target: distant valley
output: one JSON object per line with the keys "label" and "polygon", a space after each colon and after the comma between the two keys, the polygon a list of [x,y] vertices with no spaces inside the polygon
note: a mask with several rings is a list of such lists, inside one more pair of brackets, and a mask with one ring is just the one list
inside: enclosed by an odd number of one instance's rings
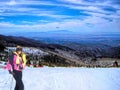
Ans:
{"label": "distant valley", "polygon": [[16,33],[12,33],[7,35],[14,36],[20,36],[29,38],[44,42],[44,43],[53,44],[62,44],[60,45],[66,44],[73,43],[85,45],[98,44],[102,44],[112,46],[119,46],[120,44],[120,33],[108,33],[110,32],[106,33],[108,32],[104,33],[86,33],[74,32],[66,30],[61,30],[57,31],[50,31],[46,32],[48,31],[38,32],[27,32],[21,33],[23,32]]}
{"label": "distant valley", "polygon": [[[0,43],[4,45],[6,47],[14,47],[17,45],[21,45],[25,47],[33,47],[38,48],[43,51],[49,53],[49,56],[42,58],[45,60],[48,58],[53,59],[53,63],[54,61],[55,60],[59,60],[57,61],[58,63],[60,59],[61,60],[64,62],[61,62],[58,64],[56,65],[61,65],[60,63],[67,63],[64,65],[85,65],[85,63],[88,65],[93,65],[93,61],[96,66],[97,65],[100,65],[95,61],[100,60],[99,58],[113,58],[112,64],[115,60],[120,59],[120,38],[119,34],[108,35],[96,36],[95,35],[91,36],[84,35],[78,36],[80,38],[76,38],[77,36],[72,38],[72,36],[70,39],[70,35],[66,36],[66,38],[64,37],[65,33],[63,30],[63,37],[60,38],[59,35],[57,37],[59,38],[52,37],[48,37],[36,36],[38,35],[28,38],[29,36],[24,37],[22,36],[8,36],[0,35]],[[60,32],[55,32],[53,33],[58,33]],[[54,34],[52,33],[54,32],[50,32],[50,33]],[[70,31],[68,34],[71,33]],[[41,35],[40,32],[39,34]],[[95,62],[97,63],[96,65]],[[67,32],[66,33],[67,35]],[[56,59],[55,58],[56,56]]]}

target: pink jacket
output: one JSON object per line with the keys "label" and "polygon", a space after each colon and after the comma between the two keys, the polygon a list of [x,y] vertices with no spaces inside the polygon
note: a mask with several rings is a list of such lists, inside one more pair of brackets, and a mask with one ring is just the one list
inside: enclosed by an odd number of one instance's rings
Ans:
{"label": "pink jacket", "polygon": [[[20,64],[16,64],[18,56],[16,55],[14,55],[13,62],[13,70],[22,71],[23,68],[22,59],[19,59]],[[9,61],[8,59],[7,65],[7,69],[12,71],[12,66]],[[21,67],[21,68],[20,69],[20,67]]]}

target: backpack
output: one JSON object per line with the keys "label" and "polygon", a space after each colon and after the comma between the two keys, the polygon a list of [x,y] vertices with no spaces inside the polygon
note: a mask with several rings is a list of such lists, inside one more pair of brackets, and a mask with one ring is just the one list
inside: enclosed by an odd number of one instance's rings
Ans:
{"label": "backpack", "polygon": [[14,57],[14,53],[12,51],[9,55],[8,60],[12,67],[13,70],[14,68],[13,61]]}

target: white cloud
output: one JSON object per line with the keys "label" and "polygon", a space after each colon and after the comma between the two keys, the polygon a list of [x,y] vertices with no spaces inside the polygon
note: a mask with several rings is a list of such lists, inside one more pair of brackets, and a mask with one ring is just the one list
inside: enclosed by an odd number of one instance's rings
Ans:
{"label": "white cloud", "polygon": [[[11,15],[9,16],[14,15],[12,16],[19,15],[39,15],[37,16],[42,15],[49,16],[49,15],[50,12],[55,13],[60,11],[58,10],[59,11],[54,10],[50,11],[50,10],[47,11],[43,9],[39,8],[28,7],[25,5],[48,5],[59,6],[66,7],[72,9],[82,10],[86,12],[86,11],[90,11],[86,13],[89,14],[92,12],[107,14],[113,14],[112,12],[106,11],[102,9],[102,6],[111,6],[110,2],[109,4],[110,1],[108,0],[102,3],[95,2],[97,3],[93,4],[89,3],[91,2],[86,2],[82,0],[59,0],[62,2],[66,2],[67,3],[66,4],[61,3],[57,3],[57,4],[53,2],[47,1],[45,1],[41,0],[43,1],[25,0],[20,0],[18,1],[12,0],[8,3],[11,3],[11,5],[15,5],[16,6],[11,6],[13,7],[6,5],[6,2],[5,2],[2,4],[1,3],[0,7],[2,10],[0,10],[0,14],[4,14],[3,13],[4,12],[6,13],[4,13],[5,16],[9,15],[7,16]],[[63,15],[53,14],[54,15],[50,15],[52,17],[58,18],[56,17],[58,16],[59,18],[59,16],[63,17]],[[81,5],[67,4],[68,3],[72,3],[79,4]],[[116,6],[117,5],[112,5],[112,7]],[[10,11],[12,12],[7,12],[4,11]],[[24,6],[24,7],[22,6],[23,4]],[[2,6],[1,8],[1,4]],[[4,8],[3,6],[4,4]]]}
{"label": "white cloud", "polygon": [[[43,30],[57,30],[56,26],[57,27],[60,27],[61,30],[67,29],[68,30],[85,31],[85,30],[90,32],[91,31],[99,30],[98,31],[102,30],[107,29],[111,30],[114,29],[117,31],[119,30],[120,26],[118,22],[119,22],[120,18],[120,10],[118,10],[119,6],[117,5],[111,5],[110,0],[108,0],[102,3],[96,2],[93,4],[89,2],[85,2],[82,0],[59,0],[63,3],[55,3],[51,1],[31,0],[12,0],[9,2],[0,2],[3,4],[0,4],[0,15],[9,16],[25,15],[34,16],[43,16],[47,17],[54,18],[56,21],[43,20],[31,21],[21,21],[21,24],[18,25],[18,24],[7,22],[0,22],[0,26],[1,30],[16,30],[21,31],[28,30],[32,31],[34,30],[38,31]],[[49,10],[49,8],[46,12],[46,9],[37,8],[33,7],[28,7],[28,5],[46,5],[51,6],[49,5],[55,6],[59,6],[65,8],[82,11],[84,13],[92,15],[90,16],[85,17],[83,20],[78,19],[82,16],[80,14],[74,17],[75,16],[69,15],[61,15],[65,12],[62,13],[58,11],[60,10]],[[103,7],[110,6],[116,9],[118,11],[116,13],[110,12],[102,9],[102,5]],[[111,22],[108,21],[107,18],[110,19],[114,20]],[[87,26],[87,24],[91,25],[91,27]],[[57,20],[61,19],[61,21],[57,21]],[[46,23],[41,23],[41,22],[45,22]],[[0,19],[4,19],[2,18],[0,18]]]}
{"label": "white cloud", "polygon": [[[38,5],[47,5],[48,6],[53,5],[57,5],[49,1],[44,1],[38,0],[40,1],[28,0],[11,0],[9,1],[0,2],[1,3],[0,6],[0,13],[4,11],[4,12],[7,11],[12,11],[10,12],[15,11],[18,13],[25,12],[26,14],[30,14],[33,13],[33,12],[37,13],[42,11],[46,11],[40,8],[35,8],[30,5],[35,5],[33,6]],[[30,12],[31,12],[31,13],[27,13]]]}
{"label": "white cloud", "polygon": [[5,4],[12,6],[17,4],[18,3],[14,0],[11,0]]}
{"label": "white cloud", "polygon": [[63,2],[79,5],[90,6],[111,6],[110,2],[111,4],[111,1],[109,0],[104,0],[106,1],[100,0],[101,1],[97,0],[93,1],[95,2],[91,2],[83,0],[59,0]]}
{"label": "white cloud", "polygon": [[67,18],[71,18],[73,16],[63,15],[62,15],[51,13],[52,14],[48,13],[50,14],[46,13],[39,13],[41,14],[36,14],[36,16],[44,16],[53,18],[62,19]]}
{"label": "white cloud", "polygon": [[[74,19],[68,20],[64,20],[60,22],[49,22],[42,24],[44,23],[39,23],[31,24],[31,22],[22,21],[24,22],[22,23],[28,23],[26,24],[21,24],[17,25],[12,23],[8,23],[4,22],[0,23],[0,27],[3,27],[0,29],[5,31],[6,28],[6,31],[10,30],[14,31],[12,30],[23,31],[27,30],[31,31],[35,30],[37,32],[43,31],[43,30],[47,31],[52,30],[57,30],[59,29],[55,27],[59,27],[60,30],[69,30],[83,32],[100,32],[109,31],[109,32],[113,31],[113,27],[115,31],[115,32],[120,30],[118,29],[120,28],[116,21],[110,22],[105,19],[103,19],[99,17],[88,17],[88,18],[84,20]],[[92,26],[93,27],[89,27],[88,23]]]}
{"label": "white cloud", "polygon": [[48,1],[43,0],[45,1],[41,0],[10,0],[8,1],[1,2],[0,6],[5,6],[5,5],[9,6],[10,4],[10,6],[21,5],[57,5],[52,2]]}
{"label": "white cloud", "polygon": [[88,13],[94,17],[99,17],[104,18],[102,17],[107,18],[109,18],[113,20],[117,20],[120,19],[120,17],[119,13],[117,13],[114,15],[115,14],[105,15],[107,14],[93,12],[85,11],[85,13]]}
{"label": "white cloud", "polygon": [[[91,2],[86,2],[82,0],[61,0],[62,2],[66,2],[66,4],[63,4],[61,5],[72,9],[82,10],[86,11],[99,13],[108,14],[114,14],[114,12],[103,10],[103,7],[107,7],[117,9],[115,10],[120,10],[120,5],[116,4],[112,4],[112,1],[111,0],[101,1],[98,2],[97,0],[95,1],[93,2],[95,3]],[[69,4],[70,3],[72,4]]]}

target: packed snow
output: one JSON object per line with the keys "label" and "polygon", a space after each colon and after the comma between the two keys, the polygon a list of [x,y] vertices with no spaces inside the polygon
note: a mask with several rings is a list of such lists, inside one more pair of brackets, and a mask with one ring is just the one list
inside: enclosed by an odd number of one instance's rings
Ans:
{"label": "packed snow", "polygon": [[[36,68],[26,67],[24,71],[23,72],[23,80],[25,88],[25,90],[120,90],[120,69],[118,68],[76,68],[54,67],[48,67]],[[14,78],[12,83],[12,75],[9,74],[7,70],[3,69],[0,69],[0,90],[10,90],[11,87],[12,89],[13,90],[14,90],[15,83]]]}

